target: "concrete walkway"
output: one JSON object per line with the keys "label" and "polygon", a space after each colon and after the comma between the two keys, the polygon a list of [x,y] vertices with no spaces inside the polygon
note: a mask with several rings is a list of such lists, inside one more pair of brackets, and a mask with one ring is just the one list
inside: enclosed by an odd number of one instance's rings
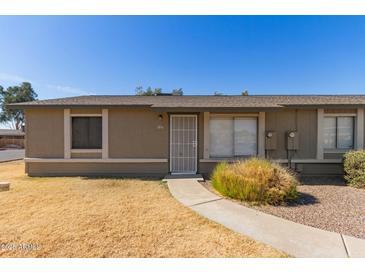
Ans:
{"label": "concrete walkway", "polygon": [[6,162],[11,161],[23,159],[25,154],[25,150],[23,149],[8,149],[4,150],[0,150],[0,163],[2,162]]}
{"label": "concrete walkway", "polygon": [[197,212],[201,215],[215,222],[219,223],[236,232],[250,237],[267,244],[288,254],[295,257],[365,257],[365,240],[323,230],[300,224],[268,214],[238,204],[218,196],[209,191],[198,182],[204,179],[200,177],[188,178],[176,178],[169,176],[164,179],[167,183],[170,191],[176,199],[186,206]]}

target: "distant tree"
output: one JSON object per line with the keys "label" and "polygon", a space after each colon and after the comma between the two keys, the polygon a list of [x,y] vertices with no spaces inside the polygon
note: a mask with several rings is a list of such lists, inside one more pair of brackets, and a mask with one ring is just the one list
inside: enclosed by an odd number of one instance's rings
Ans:
{"label": "distant tree", "polygon": [[216,91],[214,92],[214,96],[221,96],[224,94],[222,92]]}
{"label": "distant tree", "polygon": [[183,96],[183,89],[181,88],[177,89],[173,89],[171,93],[172,95],[179,96]]}
{"label": "distant tree", "polygon": [[151,87],[148,87],[145,91],[142,86],[140,86],[136,88],[136,95],[144,96],[148,96],[157,95],[162,93],[162,89],[160,88],[156,88],[152,89]]}
{"label": "distant tree", "polygon": [[139,86],[135,88],[135,94],[138,95],[142,95],[142,94],[144,91],[142,86]]}
{"label": "distant tree", "polygon": [[[140,86],[135,89],[135,91],[136,95],[143,96],[153,96],[163,94],[162,92],[162,88],[154,88],[148,87],[145,91],[144,88],[141,86]],[[182,88],[178,88],[180,89],[173,89],[171,93],[169,94],[173,95],[183,96],[183,92]],[[167,95],[169,95],[168,92]]]}
{"label": "distant tree", "polygon": [[33,101],[37,99],[37,93],[33,89],[29,82],[24,82],[19,86],[9,86],[6,90],[0,85],[0,104],[1,108],[0,117],[0,123],[9,123],[12,128],[19,130],[24,124],[24,112],[21,110],[14,110],[8,108],[8,104],[15,103],[19,103],[24,102]]}
{"label": "distant tree", "polygon": [[244,90],[241,94],[243,96],[248,96],[249,95],[248,90]]}

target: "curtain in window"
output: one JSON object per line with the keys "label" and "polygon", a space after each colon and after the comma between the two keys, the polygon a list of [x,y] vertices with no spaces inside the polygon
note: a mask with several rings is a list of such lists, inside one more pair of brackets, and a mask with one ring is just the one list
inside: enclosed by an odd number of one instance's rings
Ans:
{"label": "curtain in window", "polygon": [[346,149],[353,148],[354,144],[354,117],[343,117],[339,116],[337,117],[324,117],[324,148],[329,149]]}
{"label": "curtain in window", "polygon": [[257,154],[257,119],[252,117],[231,117],[227,118],[211,118],[210,123],[210,157],[222,157],[245,156]]}
{"label": "curtain in window", "polygon": [[230,118],[215,118],[210,120],[210,156],[215,157],[233,157],[233,120]]}
{"label": "curtain in window", "polygon": [[324,148],[329,149],[334,148],[332,149],[336,148],[336,117],[325,117],[324,120]]}
{"label": "curtain in window", "polygon": [[354,136],[353,135],[354,121],[353,117],[338,117],[337,123],[338,133],[337,131],[338,137],[338,142],[337,147],[340,148],[352,148],[353,146],[353,140]]}
{"label": "curtain in window", "polygon": [[234,156],[249,155],[255,155],[257,151],[257,118],[234,118]]}

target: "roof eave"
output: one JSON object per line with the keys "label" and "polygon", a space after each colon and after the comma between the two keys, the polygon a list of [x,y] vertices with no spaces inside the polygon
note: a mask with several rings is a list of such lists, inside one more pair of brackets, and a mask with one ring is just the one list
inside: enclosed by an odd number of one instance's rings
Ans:
{"label": "roof eave", "polygon": [[184,113],[191,112],[254,112],[267,111],[265,112],[273,111],[277,111],[283,108],[281,107],[153,107],[152,105],[151,109],[156,112],[186,112]]}
{"label": "roof eave", "polygon": [[365,104],[281,104],[283,107],[288,108],[304,109],[315,108],[325,108],[329,109],[333,108],[333,109],[337,108],[347,109],[360,108],[364,108],[365,106]]}
{"label": "roof eave", "polygon": [[28,109],[36,109],[45,108],[60,109],[71,108],[69,109],[78,108],[147,108],[152,106],[150,105],[118,105],[98,104],[73,104],[71,105],[63,104],[15,104],[10,104],[8,105],[9,109],[23,109],[21,110]]}

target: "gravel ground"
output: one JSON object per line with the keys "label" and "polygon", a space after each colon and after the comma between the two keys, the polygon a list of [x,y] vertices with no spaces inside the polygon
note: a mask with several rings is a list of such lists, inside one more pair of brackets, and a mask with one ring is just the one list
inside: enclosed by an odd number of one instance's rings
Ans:
{"label": "gravel ground", "polygon": [[[295,203],[279,206],[263,205],[265,206],[253,206],[243,202],[243,204],[267,213],[281,217],[292,221],[322,229],[336,232],[361,238],[365,238],[365,190],[352,188],[345,185],[341,179],[337,178],[310,177],[302,180],[302,185],[298,186],[298,190],[300,194],[299,198]],[[214,191],[209,182],[204,184],[209,190]]]}

